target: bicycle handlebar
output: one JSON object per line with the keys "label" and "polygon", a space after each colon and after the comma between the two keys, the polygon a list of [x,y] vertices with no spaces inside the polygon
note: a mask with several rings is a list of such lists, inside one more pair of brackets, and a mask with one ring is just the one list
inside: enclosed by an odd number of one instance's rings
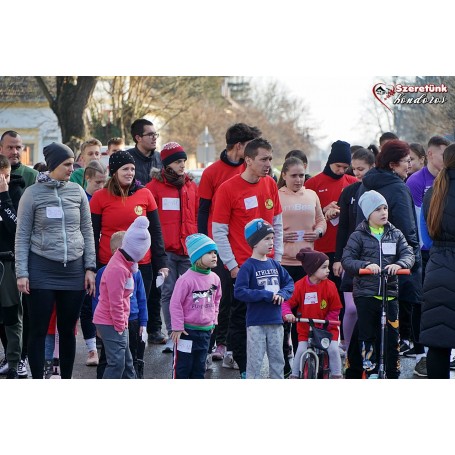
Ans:
{"label": "bicycle handlebar", "polygon": [[341,325],[341,321],[331,320],[314,319],[310,318],[297,318],[296,317],[295,322],[305,322],[310,323],[311,320],[313,323],[322,324],[328,323],[328,325],[332,325],[339,326]]}
{"label": "bicycle handlebar", "polygon": [[[396,271],[397,276],[398,275],[409,275],[411,274],[411,270],[409,269],[400,269]],[[363,268],[365,269],[359,269],[359,275],[369,275],[374,274],[372,270]],[[386,269],[382,269],[384,270],[381,270],[380,274],[388,274],[388,272]]]}

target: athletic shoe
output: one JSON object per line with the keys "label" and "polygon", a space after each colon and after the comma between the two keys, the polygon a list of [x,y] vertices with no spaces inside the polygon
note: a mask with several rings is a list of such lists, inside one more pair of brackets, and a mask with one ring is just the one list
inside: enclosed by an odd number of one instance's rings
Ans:
{"label": "athletic shoe", "polygon": [[0,363],[0,375],[6,375],[8,372],[9,368],[8,363],[6,357],[4,357]]}
{"label": "athletic shoe", "polygon": [[170,338],[169,337],[162,351],[164,353],[173,353],[174,343],[172,339]]}
{"label": "athletic shoe", "polygon": [[406,351],[405,351],[403,355],[406,357],[413,358],[415,358],[416,357],[415,348],[413,347]]}
{"label": "athletic shoe", "polygon": [[45,360],[44,371],[44,379],[50,379],[53,373],[52,366],[53,368],[53,360]]}
{"label": "athletic shoe", "polygon": [[406,355],[405,353],[411,350],[411,348],[409,344],[401,340],[399,350],[399,355]]}
{"label": "athletic shoe", "polygon": [[451,370],[455,370],[455,359],[451,361],[450,364],[450,368]]}
{"label": "athletic shoe", "polygon": [[148,342],[154,344],[165,344],[166,342],[166,337],[160,332],[162,331],[157,331],[150,333],[148,336]]}
{"label": "athletic shoe", "polygon": [[237,362],[233,359],[233,355],[231,351],[227,351],[223,359],[222,367],[226,368],[235,369],[239,369]]}
{"label": "athletic shoe", "polygon": [[59,365],[59,358],[53,358],[53,371],[52,375],[55,376],[59,376],[60,378]]}
{"label": "athletic shoe", "polygon": [[226,346],[222,344],[220,344],[219,346],[218,344],[212,355],[213,360],[220,361],[218,360],[223,360],[224,357],[226,353]]}
{"label": "athletic shoe", "polygon": [[86,362],[86,366],[97,366],[99,363],[99,359],[98,354],[96,350],[91,350],[93,351],[89,351],[88,356]]}
{"label": "athletic shoe", "polygon": [[427,374],[426,357],[422,357],[416,364],[413,373],[418,376],[422,377],[426,377],[428,376]]}
{"label": "athletic shoe", "polygon": [[16,369],[13,368],[9,368],[6,377],[6,379],[18,379],[18,374]]}
{"label": "athletic shoe", "polygon": [[27,364],[28,363],[27,359],[21,360],[23,359],[21,359],[18,365],[17,372],[20,379],[26,378],[28,377]]}
{"label": "athletic shoe", "polygon": [[212,354],[208,354],[206,360],[206,367],[205,369],[206,371],[214,369],[213,368],[213,363]]}
{"label": "athletic shoe", "polygon": [[246,379],[246,372],[242,372],[241,374],[240,372],[240,379]]}

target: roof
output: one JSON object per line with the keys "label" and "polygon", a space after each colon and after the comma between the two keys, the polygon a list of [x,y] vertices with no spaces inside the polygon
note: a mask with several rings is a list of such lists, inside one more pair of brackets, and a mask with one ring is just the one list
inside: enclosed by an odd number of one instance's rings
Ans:
{"label": "roof", "polygon": [[[2,103],[9,102],[47,102],[47,101],[34,76],[0,76],[0,99]],[[44,81],[49,88],[51,92],[55,92],[55,77],[45,76],[47,77],[43,77]]]}

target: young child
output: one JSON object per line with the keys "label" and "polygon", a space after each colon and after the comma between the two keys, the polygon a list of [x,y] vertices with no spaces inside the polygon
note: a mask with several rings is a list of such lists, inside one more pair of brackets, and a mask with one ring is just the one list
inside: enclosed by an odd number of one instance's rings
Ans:
{"label": "young child", "polygon": [[103,379],[118,379],[125,378],[132,379],[136,378],[132,357],[129,347],[128,320],[130,313],[130,297],[134,290],[134,284],[133,273],[138,270],[138,263],[145,255],[150,248],[151,242],[150,235],[148,230],[149,222],[146,216],[138,216],[126,231],[121,247],[114,254],[109,261],[101,279],[99,301],[94,313],[93,321],[103,342],[106,354],[107,365],[103,375]]}
{"label": "young child", "polygon": [[[148,318],[147,303],[144,285],[141,272],[138,270],[133,273],[134,283],[134,291],[131,295],[130,300],[130,315],[128,320],[129,330],[129,348],[133,359],[133,363],[136,373],[138,379],[143,379],[144,367],[144,363],[145,341],[142,340],[142,334],[146,331],[146,327]],[[110,246],[112,254],[120,248],[126,231],[118,231],[112,235],[110,242]],[[92,301],[93,313],[98,305],[99,295],[99,289],[102,276],[106,266],[98,270],[96,277],[96,291]],[[106,365],[106,357],[104,345],[102,345],[97,372],[97,378],[102,379]]]}
{"label": "young child", "polygon": [[[400,373],[398,352],[399,348],[398,307],[397,297],[398,293],[398,281],[396,275],[396,271],[402,268],[410,268],[414,265],[415,257],[402,232],[388,222],[388,206],[384,197],[379,193],[373,190],[364,193],[360,198],[358,203],[363,213],[365,218],[351,235],[344,250],[341,262],[344,270],[353,275],[353,295],[358,315],[359,347],[362,354],[363,366],[368,375],[377,374],[379,355],[379,341],[382,296],[381,291],[381,279],[378,275],[382,269],[387,270],[390,277],[387,284],[387,321],[386,372],[388,378],[398,378]],[[358,275],[360,268],[372,269],[373,275]]]}
{"label": "young child", "polygon": [[245,238],[253,250],[252,255],[241,267],[235,281],[234,294],[235,298],[246,303],[247,347],[247,367],[245,375],[247,379],[260,379],[263,360],[266,351],[269,363],[269,375],[271,379],[284,379],[284,365],[283,344],[284,330],[280,305],[291,296],[294,289],[294,283],[288,272],[276,261],[266,256],[273,251],[274,237],[274,231],[272,226],[260,217],[249,222],[245,227]]}
{"label": "young child", "polygon": [[210,270],[217,265],[217,247],[213,240],[203,234],[197,233],[186,237],[186,246],[192,266],[182,276],[177,279],[170,303],[170,311],[172,332],[171,337],[174,343],[174,352],[173,379],[204,379],[206,365],[206,361],[211,334],[218,320],[219,305],[221,297],[220,278]]}
{"label": "young child", "polygon": [[107,168],[101,161],[97,160],[91,160],[85,168],[83,176],[86,184],[85,189],[86,194],[89,201],[95,192],[104,187],[107,179]]}
{"label": "young child", "polygon": [[[300,261],[307,275],[296,282],[294,292],[291,298],[282,305],[283,317],[286,322],[296,322],[292,309],[296,307],[302,318],[338,320],[342,304],[335,283],[328,279],[329,273],[329,257],[325,254],[309,248],[302,248],[295,257]],[[332,339],[328,349],[330,373],[333,379],[342,379],[340,352],[338,346],[339,330],[338,326],[329,325],[328,329],[332,334]],[[300,361],[303,353],[308,346],[309,323],[297,323],[298,347],[295,355],[290,378],[299,378]]]}

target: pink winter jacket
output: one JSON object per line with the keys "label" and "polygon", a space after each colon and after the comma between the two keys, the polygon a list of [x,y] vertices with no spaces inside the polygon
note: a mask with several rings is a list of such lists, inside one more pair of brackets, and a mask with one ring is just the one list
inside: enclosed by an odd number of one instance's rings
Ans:
{"label": "pink winter jacket", "polygon": [[136,263],[127,260],[121,252],[117,250],[109,261],[102,276],[100,286],[99,300],[93,316],[93,324],[112,325],[117,332],[123,332],[128,326],[128,320],[130,312],[130,297],[134,290],[134,281],[132,269],[137,267]]}

